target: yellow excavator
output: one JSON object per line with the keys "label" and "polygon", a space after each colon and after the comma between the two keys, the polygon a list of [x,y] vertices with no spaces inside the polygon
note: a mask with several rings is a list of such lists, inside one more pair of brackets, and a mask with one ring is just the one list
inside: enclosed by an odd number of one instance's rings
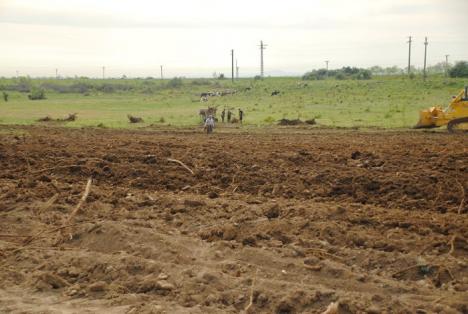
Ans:
{"label": "yellow excavator", "polygon": [[452,133],[457,132],[468,132],[468,86],[465,87],[456,97],[455,95],[446,109],[443,109],[439,106],[429,108],[420,112],[420,119],[415,128],[432,128],[447,125],[448,131]]}

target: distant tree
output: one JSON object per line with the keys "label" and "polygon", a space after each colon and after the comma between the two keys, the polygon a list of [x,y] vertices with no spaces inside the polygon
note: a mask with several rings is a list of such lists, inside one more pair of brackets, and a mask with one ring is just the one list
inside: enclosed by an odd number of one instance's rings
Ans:
{"label": "distant tree", "polygon": [[427,72],[431,74],[441,74],[445,73],[446,67],[446,66],[445,62],[439,62],[439,63],[427,67]]}
{"label": "distant tree", "polygon": [[9,97],[9,94],[3,91],[3,98],[5,102],[7,102]]}
{"label": "distant tree", "polygon": [[377,75],[381,75],[385,74],[385,70],[380,66],[376,66],[378,65],[374,66],[373,66],[368,69],[372,74]]}
{"label": "distant tree", "polygon": [[404,70],[396,66],[391,66],[393,67],[386,67],[384,70],[385,74],[388,75],[394,75],[403,74],[404,72]]}
{"label": "distant tree", "polygon": [[220,73],[218,77],[219,80],[224,80],[225,79],[225,75],[222,73]]}
{"label": "distant tree", "polygon": [[372,78],[372,74],[370,70],[362,69],[355,75],[356,79],[361,80],[368,80]]}
{"label": "distant tree", "polygon": [[451,77],[464,77],[464,78],[468,77],[468,62],[466,61],[458,61],[449,71],[450,78]]}

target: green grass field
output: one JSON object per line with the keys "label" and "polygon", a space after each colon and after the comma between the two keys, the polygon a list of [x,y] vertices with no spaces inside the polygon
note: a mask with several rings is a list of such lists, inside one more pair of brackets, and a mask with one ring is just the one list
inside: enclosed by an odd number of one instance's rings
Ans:
{"label": "green grass field", "polygon": [[[35,124],[36,120],[48,115],[54,118],[64,118],[70,113],[78,113],[77,121],[64,123],[64,125],[74,127],[103,125],[107,127],[127,128],[151,125],[192,126],[200,123],[198,110],[209,105],[214,106],[234,108],[237,116],[237,109],[242,108],[245,113],[245,124],[259,126],[274,124],[282,118],[305,120],[315,118],[319,124],[334,127],[360,127],[409,128],[417,122],[419,110],[436,104],[447,105],[452,96],[468,84],[468,79],[449,79],[442,77],[431,77],[425,82],[420,78],[411,79],[404,77],[375,77],[370,80],[327,80],[303,81],[299,78],[267,78],[263,80],[241,79],[233,84],[230,80],[183,79],[180,86],[156,79],[118,79],[108,80],[74,79],[55,80],[35,79],[26,81],[29,86],[45,86],[47,100],[29,100],[26,92],[12,91],[11,86],[20,83],[15,79],[0,79],[0,91],[5,90],[9,95],[9,101],[5,102],[0,98],[0,124]],[[221,97],[211,97],[207,103],[200,103],[200,92],[220,91],[226,89],[238,89],[238,94]],[[142,117],[145,123],[132,125],[128,121],[127,114]],[[84,86],[80,92],[56,91],[60,87],[80,86]],[[280,96],[270,96],[273,90],[281,91]],[[247,86],[252,88],[246,91]]]}

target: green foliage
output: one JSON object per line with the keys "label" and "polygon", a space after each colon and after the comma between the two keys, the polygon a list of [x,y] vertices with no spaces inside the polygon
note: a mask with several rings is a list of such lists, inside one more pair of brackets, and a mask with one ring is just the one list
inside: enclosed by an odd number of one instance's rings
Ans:
{"label": "green foliage", "polygon": [[[168,80],[152,79],[60,79],[25,79],[25,82],[44,89],[48,99],[41,101],[40,109],[32,105],[25,93],[18,91],[11,91],[3,87],[19,84],[19,79],[0,79],[0,87],[9,94],[9,106],[0,106],[0,116],[3,124],[34,124],[36,120],[47,115],[58,117],[66,116],[71,112],[76,112],[81,118],[66,124],[70,127],[95,126],[101,123],[110,128],[131,128],[161,123],[174,126],[193,126],[200,123],[199,109],[208,106],[218,106],[218,119],[222,108],[234,108],[237,116],[237,108],[243,108],[245,115],[244,126],[273,124],[281,118],[295,119],[299,116],[303,119],[315,117],[319,125],[342,127],[411,127],[417,122],[419,110],[438,104],[445,105],[450,101],[450,96],[457,93],[468,82],[464,78],[446,78],[441,75],[430,76],[425,82],[419,79],[409,80],[406,75],[394,76],[374,76],[372,80],[347,79],[338,81],[334,79],[308,81],[306,87],[300,78],[294,77],[265,78],[264,80],[238,79],[234,88],[230,81],[221,81],[214,79],[178,79],[183,83],[177,87],[169,87]],[[200,104],[199,99],[200,93],[210,91],[220,91],[236,88],[237,94],[221,97],[210,97],[208,103]],[[145,122],[138,125],[128,123],[127,115],[129,111],[140,117],[145,117]],[[70,86],[81,86],[87,89],[87,93],[82,94],[78,87],[73,94]],[[270,97],[273,90],[281,90],[281,97]],[[114,92],[105,92],[104,86],[112,86]],[[61,88],[67,91],[61,93]]]}
{"label": "green foliage", "polygon": [[466,61],[458,61],[449,71],[450,78],[451,77],[455,78],[457,77],[464,78],[468,78],[468,62]]}
{"label": "green foliage", "polygon": [[3,98],[5,102],[8,102],[9,96],[9,94],[3,91],[2,95],[3,93]]}
{"label": "green foliage", "polygon": [[182,86],[183,84],[182,78],[174,77],[174,78],[168,81],[167,83],[167,87],[170,88],[178,88]]}
{"label": "green foliage", "polygon": [[368,80],[372,78],[372,72],[369,70],[360,68],[352,67],[345,67],[336,70],[332,70],[320,69],[311,71],[304,74],[302,78],[304,80],[321,80],[325,79],[329,77],[334,78],[338,80],[352,79],[363,80]]}
{"label": "green foliage", "polygon": [[32,100],[41,100],[46,99],[45,93],[44,89],[36,87],[34,87],[31,89],[31,93],[28,96],[29,99]]}

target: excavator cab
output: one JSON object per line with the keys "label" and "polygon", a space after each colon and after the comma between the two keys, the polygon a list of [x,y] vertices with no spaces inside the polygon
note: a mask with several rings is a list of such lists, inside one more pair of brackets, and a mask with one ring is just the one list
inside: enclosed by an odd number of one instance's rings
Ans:
{"label": "excavator cab", "polygon": [[464,86],[466,87],[456,96],[452,100],[445,110],[441,106],[436,106],[420,111],[420,118],[415,128],[433,128],[447,125],[448,132],[468,132],[468,86]]}

